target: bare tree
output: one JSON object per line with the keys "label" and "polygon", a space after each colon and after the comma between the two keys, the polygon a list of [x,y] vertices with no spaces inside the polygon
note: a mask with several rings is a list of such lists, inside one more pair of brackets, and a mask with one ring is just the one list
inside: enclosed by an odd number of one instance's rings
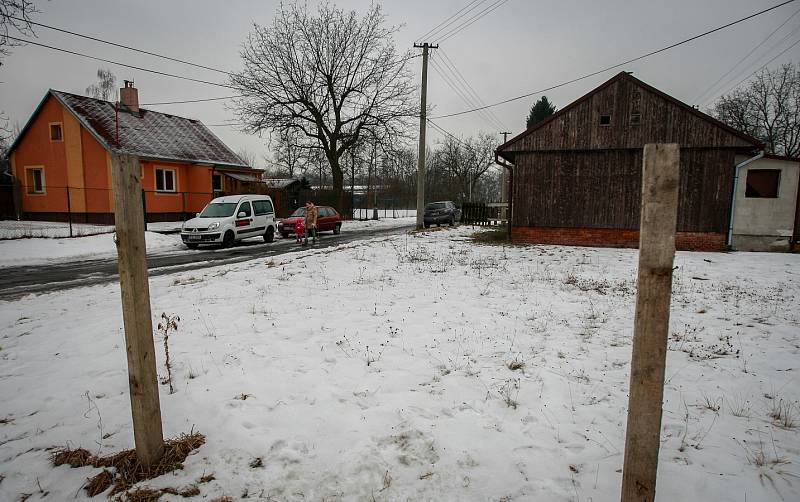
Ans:
{"label": "bare tree", "polygon": [[[21,45],[21,43],[11,39],[12,36],[16,37],[21,35],[29,36],[34,34],[30,17],[38,11],[31,0],[0,0],[0,67],[4,57],[9,55],[12,47]],[[3,145],[3,150],[8,147],[13,133],[8,123],[8,116],[0,109],[0,145]]]}
{"label": "bare tree", "polygon": [[33,31],[31,23],[31,16],[38,12],[32,0],[0,0],[0,65],[2,65],[2,58],[8,55],[11,47],[20,45],[22,44],[8,37],[16,37],[20,35],[28,36],[33,35]]}
{"label": "bare tree", "polygon": [[447,171],[458,185],[460,191],[461,199],[470,201],[474,200],[476,186],[481,179],[494,165],[494,152],[497,145],[493,135],[481,132],[478,136],[461,139],[450,136],[446,136],[440,148],[435,154],[443,169]]}
{"label": "bare tree", "polygon": [[771,153],[793,157],[800,155],[800,70],[792,63],[787,63],[774,70],[763,69],[746,86],[738,88],[729,94],[721,97],[714,105],[711,112],[716,118],[764,142],[767,153]]}
{"label": "bare tree", "polygon": [[101,68],[97,70],[97,76],[98,82],[88,86],[85,90],[86,95],[92,97],[106,101],[108,101],[115,96],[116,86],[116,77],[110,69],[103,69]]}
{"label": "bare tree", "polygon": [[254,168],[256,163],[257,157],[254,153],[245,147],[243,146],[236,149],[236,154],[242,161],[246,165],[250,167]]}
{"label": "bare tree", "polygon": [[288,5],[281,4],[270,27],[255,25],[245,42],[241,54],[244,70],[231,76],[230,83],[244,96],[234,101],[234,107],[247,132],[254,133],[270,130],[280,133],[296,131],[310,140],[312,148],[320,147],[330,166],[334,190],[341,193],[343,188],[342,156],[368,134],[384,138],[403,136],[411,118],[417,115],[417,105],[413,102],[414,89],[407,61],[412,58],[407,54],[398,54],[392,41],[397,27],[387,27],[380,6],[374,3],[361,18],[355,11],[348,12],[326,3],[321,4],[312,14],[304,3]]}
{"label": "bare tree", "polygon": [[272,159],[267,162],[274,164],[276,173],[289,178],[304,176],[309,162],[310,150],[297,130],[288,129],[280,132],[273,138],[273,152]]}

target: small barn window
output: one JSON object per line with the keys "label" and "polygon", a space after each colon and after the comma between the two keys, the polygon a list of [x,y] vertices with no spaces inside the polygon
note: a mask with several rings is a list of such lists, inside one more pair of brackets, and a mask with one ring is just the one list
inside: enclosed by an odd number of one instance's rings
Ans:
{"label": "small barn window", "polygon": [[610,126],[611,124],[611,115],[607,114],[601,114],[600,117],[600,122],[599,122],[601,126]]}
{"label": "small barn window", "polygon": [[220,174],[212,174],[212,187],[213,191],[222,191],[222,175]]}
{"label": "small barn window", "polygon": [[747,171],[745,197],[750,198],[777,198],[780,179],[780,170],[768,169],[751,169]]}
{"label": "small barn window", "polygon": [[63,141],[62,123],[49,123],[50,137],[50,141]]}
{"label": "small barn window", "polygon": [[638,89],[634,89],[631,94],[630,107],[630,119],[629,123],[632,125],[637,125],[641,123],[641,91]]}
{"label": "small barn window", "polygon": [[169,169],[155,168],[156,187],[156,191],[165,192],[173,192],[176,190],[175,185],[175,170]]}

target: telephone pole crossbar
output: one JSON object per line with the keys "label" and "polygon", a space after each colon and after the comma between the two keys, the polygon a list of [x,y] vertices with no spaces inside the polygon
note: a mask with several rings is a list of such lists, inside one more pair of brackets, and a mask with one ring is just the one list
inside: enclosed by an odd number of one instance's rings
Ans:
{"label": "telephone pole crossbar", "polygon": [[418,159],[417,188],[417,214],[416,225],[417,229],[423,228],[424,224],[425,191],[426,169],[425,157],[426,155],[426,146],[425,142],[426,126],[427,71],[429,50],[438,48],[438,45],[426,43],[420,44],[414,43],[414,48],[423,48],[422,83],[421,92],[420,125]]}

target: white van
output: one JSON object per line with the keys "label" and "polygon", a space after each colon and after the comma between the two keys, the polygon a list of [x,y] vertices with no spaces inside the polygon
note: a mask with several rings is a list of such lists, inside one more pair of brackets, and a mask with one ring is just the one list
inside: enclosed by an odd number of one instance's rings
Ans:
{"label": "white van", "polygon": [[230,247],[235,241],[261,235],[265,242],[273,242],[276,226],[274,206],[271,197],[262,195],[230,195],[213,199],[196,217],[189,220],[184,223],[181,230],[181,239],[189,249],[195,249],[201,244],[220,244],[224,247]]}

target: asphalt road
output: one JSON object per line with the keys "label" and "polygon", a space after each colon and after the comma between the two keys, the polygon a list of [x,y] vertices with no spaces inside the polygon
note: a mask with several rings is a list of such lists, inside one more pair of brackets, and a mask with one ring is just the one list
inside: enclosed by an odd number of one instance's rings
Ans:
{"label": "asphalt road", "polygon": [[[0,268],[0,300],[13,300],[29,294],[37,294],[118,281],[117,259],[110,258],[51,264]],[[188,250],[153,253],[148,255],[148,267],[150,277],[274,256],[297,251],[302,248],[292,239],[278,239],[271,244],[255,240],[239,243],[231,248],[225,249],[205,247],[195,250]],[[340,235],[322,234],[314,248],[324,248],[381,236],[405,232],[414,228],[413,225],[386,229],[366,230],[355,232],[344,232]]]}

